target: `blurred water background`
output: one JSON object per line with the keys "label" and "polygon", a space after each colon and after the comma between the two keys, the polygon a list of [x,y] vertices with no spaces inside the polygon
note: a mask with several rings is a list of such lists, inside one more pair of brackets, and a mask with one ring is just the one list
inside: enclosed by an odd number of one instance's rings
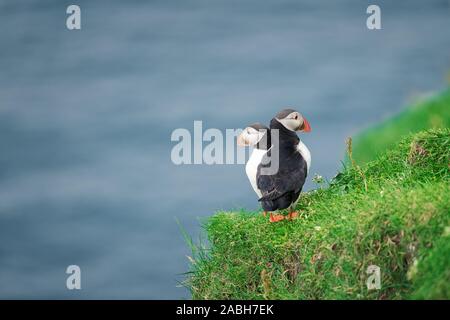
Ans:
{"label": "blurred water background", "polygon": [[[208,165],[176,166],[170,161],[171,133],[176,128],[193,129],[193,120],[203,120],[203,128],[240,128],[254,121],[268,122],[281,107],[293,105],[307,117],[314,131],[303,139],[313,154],[312,172],[331,178],[340,167],[346,137],[397,112],[417,97],[443,88],[450,65],[450,6],[447,0],[418,1],[375,1],[382,9],[382,30],[370,31],[366,27],[368,1],[233,0],[163,1],[100,1],[0,0],[0,298],[189,298],[189,291],[176,286],[187,270],[189,250],[175,221],[176,217],[194,240],[200,233],[199,220],[220,209],[257,208],[258,204],[245,174],[243,165]],[[82,30],[69,32],[65,27],[67,5],[79,4],[82,12]],[[71,264],[80,265],[82,272],[82,291],[67,291],[65,268]],[[306,190],[314,187],[309,181]]]}

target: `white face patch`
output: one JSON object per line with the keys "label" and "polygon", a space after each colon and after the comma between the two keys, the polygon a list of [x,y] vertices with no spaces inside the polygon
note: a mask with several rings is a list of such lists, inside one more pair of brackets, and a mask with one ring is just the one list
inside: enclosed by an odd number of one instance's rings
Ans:
{"label": "white face patch", "polygon": [[248,127],[243,130],[243,132],[237,137],[237,142],[239,146],[255,146],[263,137],[265,133],[265,131],[261,130],[262,131],[257,130],[252,127]]}
{"label": "white face patch", "polygon": [[297,112],[293,112],[288,115],[285,118],[281,119],[276,118],[276,120],[282,124],[283,126],[289,130],[294,131],[298,131],[301,127],[303,124],[303,117]]}

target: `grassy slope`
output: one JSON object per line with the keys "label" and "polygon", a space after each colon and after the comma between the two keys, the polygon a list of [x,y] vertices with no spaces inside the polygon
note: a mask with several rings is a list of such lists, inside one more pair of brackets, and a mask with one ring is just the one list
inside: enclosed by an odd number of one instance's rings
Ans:
{"label": "grassy slope", "polygon": [[430,100],[422,101],[406,109],[396,116],[380,124],[365,131],[356,137],[355,142],[354,158],[358,163],[367,162],[375,159],[378,154],[384,151],[400,141],[403,136],[410,133],[414,133],[431,128],[450,128],[450,89],[447,90]]}
{"label": "grassy slope", "polygon": [[[360,169],[348,167],[330,185],[304,195],[299,204],[301,216],[297,221],[271,224],[257,212],[220,212],[208,219],[205,224],[211,249],[193,247],[194,255],[192,270],[187,283],[194,299],[341,299],[450,298],[450,200],[449,189],[450,129],[435,129],[406,137],[397,145]],[[366,286],[367,266],[374,264],[381,268],[381,290],[368,291]],[[443,94],[444,99],[448,99],[448,94]]]}

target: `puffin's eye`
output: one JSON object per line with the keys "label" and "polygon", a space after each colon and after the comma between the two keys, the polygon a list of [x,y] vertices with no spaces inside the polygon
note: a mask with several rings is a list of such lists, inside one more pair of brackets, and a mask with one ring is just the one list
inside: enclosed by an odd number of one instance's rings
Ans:
{"label": "puffin's eye", "polygon": [[297,120],[298,120],[298,115],[295,115],[294,119]]}

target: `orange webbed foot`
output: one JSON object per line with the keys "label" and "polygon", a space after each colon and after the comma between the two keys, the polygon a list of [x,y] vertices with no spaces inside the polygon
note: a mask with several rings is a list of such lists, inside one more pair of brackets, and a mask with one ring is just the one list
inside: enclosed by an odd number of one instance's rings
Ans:
{"label": "orange webbed foot", "polygon": [[288,215],[288,219],[291,220],[298,218],[298,214],[299,216],[298,212],[292,211],[294,212],[290,212]]}
{"label": "orange webbed foot", "polygon": [[275,214],[275,215],[271,213],[270,212],[270,216],[269,221],[272,223],[281,221],[285,219],[285,217],[284,216],[280,214]]}

